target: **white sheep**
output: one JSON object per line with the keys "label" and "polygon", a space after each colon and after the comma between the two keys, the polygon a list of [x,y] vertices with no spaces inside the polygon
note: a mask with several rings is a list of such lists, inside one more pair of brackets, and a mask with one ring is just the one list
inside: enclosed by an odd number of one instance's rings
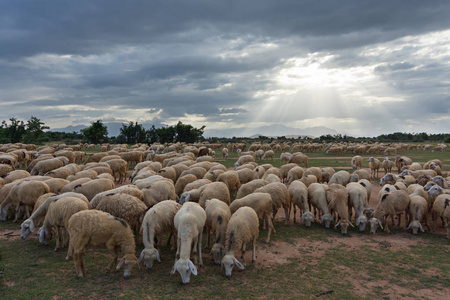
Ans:
{"label": "white sheep", "polygon": [[[393,223],[394,216],[398,215],[398,222],[397,226],[400,226],[401,218],[401,214],[405,211],[405,225],[406,223],[406,216],[410,200],[410,199],[406,191],[400,190],[396,190],[389,193],[383,195],[374,212],[373,217],[369,221],[371,226],[370,233],[373,234],[376,232],[378,225],[383,229],[382,222],[383,218],[391,216]],[[387,233],[389,233],[388,223],[386,221],[384,231]]]}
{"label": "white sheep", "polygon": [[[302,182],[297,179],[290,184],[288,189],[290,196],[294,209],[294,214],[293,219],[296,224],[296,208],[298,207],[300,211],[301,217],[299,215],[299,223],[305,221],[306,228],[311,226],[311,221],[315,220],[314,214],[311,213],[309,209],[308,196],[308,189],[306,185]],[[314,175],[309,175],[312,176]]]}
{"label": "white sheep", "polygon": [[326,228],[330,228],[330,224],[333,220],[332,216],[329,209],[326,197],[326,192],[329,187],[325,184],[316,183],[312,183],[308,188],[308,195],[309,203],[313,206],[315,211],[315,215],[317,216],[316,209],[319,209],[322,213],[322,215],[320,223],[323,224]]}
{"label": "white sheep", "polygon": [[394,164],[394,162],[388,159],[390,158],[386,157],[385,158],[382,163],[382,167],[384,168],[385,172],[385,173],[389,173],[392,172],[392,168]]}
{"label": "white sheep", "polygon": [[[139,262],[144,261],[147,268],[151,269],[155,260],[161,262],[159,253],[163,239],[164,234],[168,232],[173,236],[173,250],[176,245],[176,231],[174,225],[174,219],[175,215],[181,207],[181,205],[172,200],[165,200],[156,204],[145,214],[141,229],[143,234],[143,243],[145,247],[142,251],[139,258]],[[156,249],[154,245],[155,237],[158,243]]]}
{"label": "white sheep", "polygon": [[341,232],[343,235],[347,234],[348,225],[354,227],[350,221],[348,217],[348,202],[349,194],[345,187],[339,184],[331,184],[326,192],[326,198],[332,215],[335,210],[339,217],[339,221],[335,224],[335,228],[341,225]]}
{"label": "white sheep", "polygon": [[202,249],[202,234],[206,221],[206,214],[203,208],[198,203],[186,202],[183,205],[176,214],[174,218],[174,225],[177,231],[177,245],[176,260],[172,272],[173,275],[177,270],[180,274],[184,285],[190,282],[190,273],[197,275],[197,269],[190,259],[191,255],[191,250],[194,257],[194,262],[200,266],[203,266],[201,247]]}
{"label": "white sheep", "polygon": [[[256,243],[259,233],[259,226],[258,217],[255,211],[249,207],[241,207],[232,215],[228,224],[226,232],[226,248],[227,252],[220,263],[225,269],[225,275],[230,278],[234,265],[241,269],[245,269],[245,253],[248,243],[252,243],[252,262],[256,262]],[[242,265],[235,257],[240,250],[243,261]]]}
{"label": "white sheep", "polygon": [[273,220],[276,215],[278,210],[283,207],[285,214],[285,224],[288,224],[290,214],[291,202],[290,196],[286,186],[280,182],[273,182],[275,183],[270,183],[266,185],[255,190],[255,192],[264,193],[268,193],[272,196],[273,210]]}
{"label": "white sheep", "polygon": [[227,225],[231,216],[231,212],[229,206],[223,202],[217,199],[211,199],[206,201],[205,206],[206,217],[207,239],[207,249],[210,244],[210,235],[214,233],[214,244],[211,250],[212,257],[216,264],[220,264],[223,256],[225,255],[225,236]]}
{"label": "white sheep", "polygon": [[332,184],[339,184],[344,186],[349,182],[350,178],[350,173],[346,171],[342,170],[335,173],[331,176],[331,178],[328,183],[329,187]]}
{"label": "white sheep", "polygon": [[361,184],[356,182],[351,183],[347,184],[346,188],[349,194],[349,206],[350,204],[349,211],[353,207],[355,211],[356,222],[355,223],[359,228],[360,232],[364,232],[365,228],[367,224],[368,220],[364,212],[365,209],[369,208],[367,195],[367,191]]}
{"label": "white sheep", "polygon": [[[106,246],[114,255],[113,259],[109,266],[111,272],[117,263],[116,271],[124,265],[124,277],[129,278],[131,272],[132,266],[138,264],[138,260],[135,255],[135,242],[133,232],[127,223],[123,220],[101,211],[95,210],[83,210],[73,215],[70,219],[67,227],[70,237],[68,257],[73,253],[76,272],[79,277],[84,277],[85,271],[84,265],[82,257],[85,252],[85,247],[89,245],[96,246]],[[119,248],[125,254],[117,265]]]}
{"label": "white sheep", "polygon": [[368,159],[369,163],[369,167],[371,170],[371,177],[378,177],[379,169],[381,165],[381,163],[377,158],[371,157]]}
{"label": "white sheep", "polygon": [[409,213],[409,217],[410,223],[407,229],[412,229],[413,234],[417,234],[419,229],[424,232],[421,222],[425,221],[429,231],[430,228],[427,217],[428,211],[428,205],[427,200],[423,197],[419,195],[410,195]]}
{"label": "white sheep", "polygon": [[363,158],[361,156],[357,155],[358,156],[354,156],[351,161],[351,164],[353,171],[357,171],[355,170],[360,169],[362,168]]}
{"label": "white sheep", "polygon": [[270,241],[270,236],[272,232],[276,233],[275,229],[273,225],[271,217],[273,213],[273,202],[272,197],[269,193],[261,192],[255,192],[251,194],[239,199],[233,201],[230,206],[230,210],[232,214],[240,208],[246,206],[250,207],[255,210],[258,217],[263,219],[263,229],[265,229],[267,222],[268,230],[268,234],[266,240],[268,244]]}

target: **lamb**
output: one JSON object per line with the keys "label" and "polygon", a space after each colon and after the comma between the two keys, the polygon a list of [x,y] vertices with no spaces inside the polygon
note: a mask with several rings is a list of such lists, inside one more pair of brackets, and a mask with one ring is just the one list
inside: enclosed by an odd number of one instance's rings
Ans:
{"label": "lamb", "polygon": [[118,174],[119,176],[118,180],[117,178],[117,183],[121,184],[125,181],[126,177],[126,173],[128,169],[128,163],[126,160],[119,158],[120,159],[115,159],[109,160],[106,162],[110,167],[114,178],[115,180]]}
{"label": "lamb", "polygon": [[419,195],[411,195],[410,198],[409,211],[409,215],[410,223],[407,229],[412,229],[414,235],[418,234],[418,229],[424,232],[421,222],[425,221],[429,231],[430,227],[427,220],[428,206],[427,200],[423,197]]}
{"label": "lamb", "polygon": [[147,210],[147,206],[138,198],[128,194],[120,193],[118,194],[111,195],[102,198],[98,204],[96,205],[96,209],[102,211],[107,212],[116,217],[118,217],[126,221],[134,232],[137,232],[140,227],[141,220],[143,219],[144,215]]}
{"label": "lamb", "polygon": [[[56,245],[54,251],[58,251],[61,246],[66,246],[68,241],[67,236],[64,237],[63,244],[61,245],[60,229],[67,228],[68,223],[71,216],[80,211],[89,209],[87,203],[79,198],[73,197],[63,197],[54,200],[48,207],[43,225],[38,232],[39,238],[39,242],[44,245],[48,245],[48,243],[52,238],[52,227],[55,227],[56,233]],[[67,255],[66,260],[69,259]]]}
{"label": "lamb", "polygon": [[174,225],[177,231],[177,245],[176,260],[172,272],[173,275],[177,270],[180,274],[184,285],[190,282],[190,273],[197,275],[197,269],[190,259],[191,255],[191,250],[194,257],[194,262],[200,266],[203,266],[201,247],[202,249],[202,234],[206,221],[206,214],[203,208],[199,204],[191,202],[186,202],[177,212],[174,218]]}
{"label": "lamb", "polygon": [[[174,225],[174,219],[175,215],[181,207],[181,205],[172,200],[165,200],[155,204],[145,215],[142,224],[141,230],[143,233],[143,243],[145,247],[142,251],[139,258],[140,263],[143,259],[147,268],[151,269],[155,260],[161,263],[159,251],[160,252],[164,234],[168,232],[173,236],[173,248],[176,244],[176,231]],[[155,239],[158,243],[156,249],[154,245]]]}
{"label": "lamb", "polygon": [[[346,186],[349,196],[349,211],[351,212],[351,207],[353,207],[355,211],[356,220],[356,224],[359,228],[360,232],[364,232],[366,226],[368,221],[367,217],[364,214],[364,210],[369,208],[368,202],[367,193],[366,189],[359,183],[355,182],[356,183],[350,183]],[[350,214],[350,220],[351,218],[351,213]]]}
{"label": "lamb", "polygon": [[386,156],[382,163],[382,167],[384,168],[385,172],[386,173],[390,173],[392,172],[392,168],[394,164],[394,162],[389,160],[388,156],[387,158]]}
{"label": "lamb", "polygon": [[[306,227],[311,227],[311,221],[315,220],[315,216],[311,213],[309,209],[308,196],[308,189],[306,185],[302,182],[297,180],[298,181],[294,181],[290,184],[288,189],[294,209],[294,223],[296,223],[296,207],[298,207],[300,211],[301,217],[299,215],[299,223],[301,223],[304,219]],[[309,175],[312,176],[314,175]]]}
{"label": "lamb", "polygon": [[[68,257],[73,253],[76,272],[79,277],[84,277],[85,271],[84,265],[82,257],[85,252],[86,245],[99,246],[105,246],[115,255],[109,266],[110,272],[117,263],[116,271],[124,265],[124,277],[129,278],[133,265],[139,264],[135,254],[135,242],[133,233],[129,225],[123,220],[101,211],[95,210],[83,210],[73,215],[69,220],[67,228],[69,233],[70,239]],[[118,264],[118,251],[120,247],[124,255]]]}
{"label": "lamb", "polygon": [[[225,275],[230,278],[231,276],[234,265],[241,269],[245,269],[245,253],[248,243],[252,242],[252,262],[256,262],[256,243],[259,233],[259,228],[258,217],[254,210],[248,207],[241,207],[233,214],[228,224],[226,232],[226,245],[227,253],[223,258],[221,263],[222,267],[225,267]],[[243,261],[243,265],[234,257],[240,250]]]}
{"label": "lamb", "polygon": [[93,199],[96,194],[109,190],[114,189],[115,185],[113,181],[109,179],[95,179],[74,187],[72,192],[80,193],[86,196],[86,198],[90,201]]}
{"label": "lamb", "polygon": [[326,192],[326,198],[332,215],[335,210],[339,217],[339,221],[335,224],[335,228],[341,224],[341,233],[346,236],[348,225],[353,226],[348,217],[348,202],[349,194],[347,190],[342,185],[338,184],[331,184]]}
{"label": "lamb", "polygon": [[339,171],[332,175],[332,176],[329,182],[328,183],[329,187],[332,184],[339,184],[344,186],[349,182],[350,178],[350,174],[346,171]]}
{"label": "lamb", "polygon": [[309,202],[315,209],[318,208],[322,213],[322,215],[320,223],[323,224],[326,228],[330,228],[330,224],[333,220],[332,216],[329,209],[326,197],[326,193],[328,186],[324,184],[316,183],[312,183],[308,188],[308,196]]}
{"label": "lamb", "polygon": [[222,182],[226,184],[229,190],[230,195],[234,189],[235,191],[235,196],[237,192],[241,185],[240,180],[239,182],[239,177],[236,171],[232,170],[223,173],[218,176],[216,181],[218,182]]}
{"label": "lamb", "polygon": [[[409,205],[410,199],[406,191],[398,190],[383,195],[381,199],[374,212],[373,217],[369,221],[371,226],[370,233],[373,234],[376,232],[378,225],[383,229],[381,220],[382,221],[385,216],[387,217],[391,216],[393,221],[395,215],[398,215],[398,222],[397,226],[399,226],[401,221],[401,214],[405,211],[405,225],[406,223],[406,215]],[[386,233],[390,233],[387,222],[386,222],[384,230]]]}
{"label": "lamb", "polygon": [[212,257],[216,264],[220,264],[223,256],[225,255],[225,235],[228,223],[231,216],[231,212],[229,206],[223,202],[217,199],[211,199],[206,201],[205,206],[206,217],[207,239],[207,249],[210,244],[210,235],[215,233],[214,240],[215,242],[211,250]]}
{"label": "lamb", "polygon": [[361,156],[357,155],[358,156],[354,156],[351,161],[351,165],[354,172],[355,171],[358,169],[361,169],[362,167],[363,158]]}
{"label": "lamb", "polygon": [[270,241],[270,236],[272,232],[276,233],[275,229],[272,222],[271,216],[273,213],[273,202],[272,197],[269,193],[261,192],[256,192],[241,198],[233,201],[230,206],[230,210],[232,215],[240,208],[246,206],[250,207],[255,210],[258,217],[263,219],[264,221],[263,229],[265,229],[266,222],[268,227],[268,234],[266,240],[268,244]]}
{"label": "lamb", "polygon": [[265,193],[269,193],[272,197],[273,209],[273,218],[274,218],[279,208],[283,207],[285,214],[285,225],[289,220],[290,211],[291,205],[291,201],[289,193],[286,186],[280,182],[276,182],[274,183],[270,183],[262,187],[258,188],[255,192]]}
{"label": "lamb", "polygon": [[371,177],[376,177],[378,178],[379,171],[380,165],[381,167],[381,163],[377,158],[371,157],[370,157],[368,161],[369,161],[369,167],[371,170]]}

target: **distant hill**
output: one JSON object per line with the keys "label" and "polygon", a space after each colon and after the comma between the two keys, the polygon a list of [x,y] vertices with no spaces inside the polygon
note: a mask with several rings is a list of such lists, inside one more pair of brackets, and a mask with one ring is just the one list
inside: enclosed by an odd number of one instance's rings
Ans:
{"label": "distant hill", "polygon": [[[251,127],[216,129],[209,130],[206,128],[203,136],[207,138],[210,137],[228,138],[237,137],[257,137],[261,135],[269,137],[285,136],[288,137],[297,137],[301,136],[318,137],[322,135],[328,135],[326,134],[335,135],[339,133],[331,128],[321,126],[304,128],[304,129],[289,127],[279,124],[273,124],[275,125],[270,125],[252,128]],[[109,123],[104,123],[108,129],[108,136],[112,137],[120,135],[120,129],[123,123],[115,122],[111,122]],[[89,127],[86,125],[79,125],[73,126],[72,125],[62,128],[51,128],[50,131],[65,132],[80,132],[80,130]],[[145,129],[149,129],[153,125],[160,128],[161,124],[141,123]]]}

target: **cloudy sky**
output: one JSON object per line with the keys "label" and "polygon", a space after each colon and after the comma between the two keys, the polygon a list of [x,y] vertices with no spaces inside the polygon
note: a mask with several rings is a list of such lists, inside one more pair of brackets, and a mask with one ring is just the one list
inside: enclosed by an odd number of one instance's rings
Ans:
{"label": "cloudy sky", "polygon": [[266,0],[244,1],[184,0],[134,1],[59,1],[35,1],[1,0],[0,8],[0,121],[14,117],[25,120],[35,115],[52,128],[84,124],[100,119],[104,122],[137,122],[172,125],[180,121],[208,129],[218,129],[279,124],[299,128],[322,126],[356,136],[371,136],[398,131],[440,133],[450,131],[450,1],[299,1]]}

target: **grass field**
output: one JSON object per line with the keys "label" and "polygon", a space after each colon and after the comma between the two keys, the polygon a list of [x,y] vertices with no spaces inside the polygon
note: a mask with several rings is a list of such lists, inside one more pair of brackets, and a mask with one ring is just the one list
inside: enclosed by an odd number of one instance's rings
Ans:
{"label": "grass field", "polygon": [[[24,240],[19,239],[19,225],[9,221],[0,223],[0,299],[71,299],[75,298],[90,299],[143,299],[176,298],[201,299],[208,298],[275,299],[306,299],[319,297],[329,299],[383,299],[414,298],[445,299],[450,295],[450,240],[446,240],[443,229],[436,234],[426,232],[417,236],[396,227],[390,235],[378,231],[376,235],[361,234],[354,228],[349,228],[349,236],[341,236],[340,231],[325,228],[317,223],[308,229],[303,225],[290,223],[286,225],[279,220],[275,222],[276,232],[269,244],[265,243],[266,231],[261,230],[258,242],[256,263],[250,264],[251,250],[246,255],[248,264],[245,270],[234,270],[231,279],[226,278],[223,271],[210,260],[208,250],[204,250],[204,267],[199,269],[198,276],[191,276],[191,284],[183,285],[178,273],[171,275],[175,254],[165,245],[161,254],[162,263],[156,263],[151,271],[142,266],[133,268],[131,279],[124,279],[121,272],[107,273],[106,268],[112,256],[104,249],[88,248],[84,257],[87,274],[84,279],[77,279],[73,262],[64,261],[65,251],[53,252],[54,240],[47,246],[40,245],[35,234]],[[329,157],[322,153],[308,153],[310,166],[332,166],[337,169],[350,167],[351,154],[337,157]],[[444,170],[450,170],[450,155],[446,153],[435,153],[418,151],[404,153],[416,161],[425,162],[433,158],[440,158],[444,163]],[[230,167],[235,163],[237,154],[233,153],[224,164]],[[138,255],[143,248],[139,235],[136,239]],[[364,156],[364,167],[368,166],[367,160],[368,156]],[[272,165],[279,166],[279,160],[275,160]],[[203,240],[205,244],[206,233]]]}

